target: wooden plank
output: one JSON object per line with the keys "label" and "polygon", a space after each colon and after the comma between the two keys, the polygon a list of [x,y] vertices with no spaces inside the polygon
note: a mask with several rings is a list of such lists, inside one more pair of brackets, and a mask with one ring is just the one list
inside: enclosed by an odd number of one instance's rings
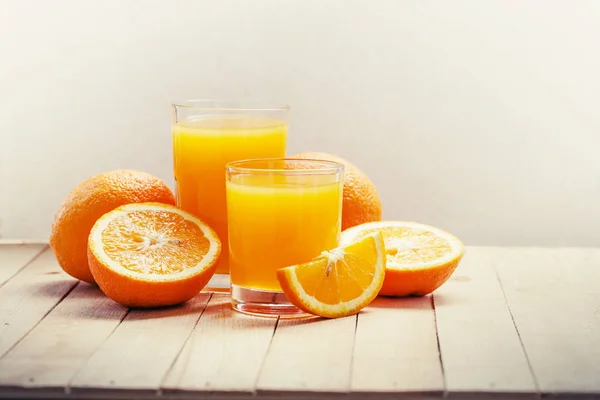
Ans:
{"label": "wooden plank", "polygon": [[35,326],[48,312],[52,310],[73,287],[77,284],[76,280],[68,276],[58,265],[53,253],[47,248],[43,253],[0,288],[0,358]]}
{"label": "wooden plank", "polygon": [[232,310],[229,296],[214,293],[199,322],[168,376],[163,386],[163,393],[186,391],[205,392],[216,391],[253,393],[260,368],[267,352],[272,338],[277,320],[273,318],[259,318],[238,313]]}
{"label": "wooden plank", "polygon": [[0,384],[14,388],[59,388],[64,390],[74,375],[118,325],[127,312],[126,308],[122,307],[105,296],[97,287],[81,282],[37,327],[0,360]]}
{"label": "wooden plank", "polygon": [[439,341],[443,364],[447,391],[451,393],[537,393],[535,382],[507,305],[502,288],[485,248],[469,247],[466,252],[463,259],[451,279],[433,293]]}
{"label": "wooden plank", "polygon": [[523,344],[542,394],[600,394],[600,316],[600,249],[567,249],[516,248],[512,249],[489,249]]}
{"label": "wooden plank", "polygon": [[284,319],[280,320],[274,334],[272,342],[262,367],[257,384],[257,391],[262,392],[268,391],[272,393],[309,392],[317,391],[326,392],[348,392],[350,388],[350,378],[356,321],[356,316],[329,320],[316,318],[289,320]]}
{"label": "wooden plank", "polygon": [[47,246],[43,244],[0,244],[0,287],[16,274],[29,262],[36,256],[42,252]]}
{"label": "wooden plank", "polygon": [[72,393],[89,394],[97,394],[98,389],[128,389],[143,394],[156,393],[204,310],[211,294],[202,293],[183,305],[159,309],[132,310],[112,334],[98,349],[71,382]]}
{"label": "wooden plank", "polygon": [[16,239],[0,238],[0,246],[9,245],[40,245],[45,246],[49,245],[47,240],[31,239]]}
{"label": "wooden plank", "polygon": [[374,392],[380,394],[388,392],[416,393],[434,395],[441,395],[444,389],[444,384],[438,349],[434,312],[430,295],[423,297],[397,299],[379,297],[367,308],[359,314],[354,351],[351,388],[354,393]]}

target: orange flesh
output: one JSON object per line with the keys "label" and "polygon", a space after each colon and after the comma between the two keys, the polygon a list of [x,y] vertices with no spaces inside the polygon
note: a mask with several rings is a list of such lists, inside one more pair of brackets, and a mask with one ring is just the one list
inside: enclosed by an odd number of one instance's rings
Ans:
{"label": "orange flesh", "polygon": [[[411,264],[424,262],[434,260],[452,252],[452,246],[447,240],[430,231],[406,227],[387,227],[379,229],[383,235],[386,248],[386,253],[388,265],[399,264]],[[361,237],[363,237],[377,230],[377,229],[371,229],[361,232]]]}
{"label": "orange flesh", "polygon": [[163,275],[179,272],[195,266],[202,260],[209,250],[210,244],[200,228],[192,222],[175,213],[164,211],[144,210],[146,211],[136,211],[114,218],[102,232],[102,242],[105,253],[113,261],[134,272],[152,275]]}
{"label": "orange flesh", "polygon": [[353,245],[347,247],[343,256],[336,261],[329,262],[327,258],[323,256],[296,269],[296,275],[304,290],[319,301],[323,303],[332,305],[352,300],[360,296],[373,280],[374,272],[372,268],[365,269],[365,265],[375,267],[377,258],[375,248],[375,240],[368,240],[367,246]]}

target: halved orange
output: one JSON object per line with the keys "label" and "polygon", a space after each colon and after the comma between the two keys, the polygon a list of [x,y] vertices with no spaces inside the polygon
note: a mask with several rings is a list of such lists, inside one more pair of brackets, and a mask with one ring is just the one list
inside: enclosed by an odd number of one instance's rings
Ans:
{"label": "halved orange", "polygon": [[99,218],[91,229],[88,241],[88,260],[92,275],[102,291],[113,300],[127,307],[150,307],[167,306],[185,302],[200,292],[214,274],[221,251],[221,243],[216,233],[206,224],[194,216],[174,206],[156,203],[135,203],[119,207]]}
{"label": "halved orange", "polygon": [[341,243],[352,243],[375,232],[383,233],[386,251],[386,275],[380,295],[401,297],[406,296],[422,296],[433,292],[448,280],[458,265],[464,252],[464,245],[457,237],[441,229],[420,223],[399,221],[381,221],[363,224],[353,227],[342,232]]}
{"label": "halved orange", "polygon": [[385,253],[383,237],[379,232],[371,235],[364,237],[353,243],[324,252],[310,262],[279,269],[277,275],[283,291],[290,302],[300,309],[306,312],[328,318],[342,317],[355,314],[368,305],[377,295],[383,283],[385,275]]}

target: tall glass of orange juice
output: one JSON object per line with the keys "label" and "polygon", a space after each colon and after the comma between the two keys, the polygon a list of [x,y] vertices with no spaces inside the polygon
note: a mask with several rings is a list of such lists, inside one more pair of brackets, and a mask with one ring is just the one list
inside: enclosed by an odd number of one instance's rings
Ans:
{"label": "tall glass of orange juice", "polygon": [[322,252],[337,247],[340,235],[344,165],[335,162],[281,158],[238,161],[227,164],[227,197],[232,305],[237,311],[260,315],[291,316],[303,314],[287,300],[276,277],[276,269],[310,261]]}
{"label": "tall glass of orange juice", "polygon": [[241,159],[285,156],[288,127],[289,107],[242,102],[213,100],[194,100],[172,104],[172,137],[177,205],[200,218],[215,230],[221,240],[223,248],[216,273],[205,289],[226,291],[230,289],[229,270],[228,238],[225,175],[225,165],[230,162]]}

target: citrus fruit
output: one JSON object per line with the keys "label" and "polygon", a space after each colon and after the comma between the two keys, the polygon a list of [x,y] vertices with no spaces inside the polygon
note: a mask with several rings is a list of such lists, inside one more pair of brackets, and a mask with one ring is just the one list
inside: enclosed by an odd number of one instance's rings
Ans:
{"label": "citrus fruit", "polygon": [[88,258],[91,272],[100,288],[108,297],[127,307],[153,307],[173,305],[187,301],[200,292],[214,274],[221,249],[221,244],[215,232],[198,218],[174,206],[157,203],[134,203],[118,207],[99,218],[91,229],[88,244]]}
{"label": "citrus fruit", "polygon": [[369,304],[377,295],[383,283],[385,275],[385,249],[382,234],[376,233],[361,238],[356,242],[324,252],[309,262],[279,269],[277,276],[283,291],[290,302],[300,309],[306,312],[328,318],[344,317],[358,312]]}
{"label": "citrus fruit", "polygon": [[115,170],[93,176],[82,182],[69,193],[60,206],[54,218],[49,243],[62,269],[73,277],[94,284],[94,279],[88,267],[87,254],[87,242],[90,230],[98,218],[117,207],[128,203],[153,202],[175,204],[175,197],[165,182],[156,177],[146,173],[132,170]]}
{"label": "citrus fruit", "polygon": [[307,152],[294,155],[292,158],[313,159],[332,161],[345,165],[343,196],[342,223],[342,230],[367,222],[380,221],[382,216],[382,207],[380,197],[372,181],[357,167],[346,160],[337,156],[325,153],[315,152]]}
{"label": "citrus fruit", "polygon": [[380,295],[387,296],[421,296],[431,293],[447,281],[455,270],[461,259],[464,251],[463,243],[457,238],[449,233],[435,227],[413,222],[391,221],[381,221],[359,225],[342,232],[341,243],[351,243],[375,232],[381,232],[384,238],[386,251],[386,275]]}

